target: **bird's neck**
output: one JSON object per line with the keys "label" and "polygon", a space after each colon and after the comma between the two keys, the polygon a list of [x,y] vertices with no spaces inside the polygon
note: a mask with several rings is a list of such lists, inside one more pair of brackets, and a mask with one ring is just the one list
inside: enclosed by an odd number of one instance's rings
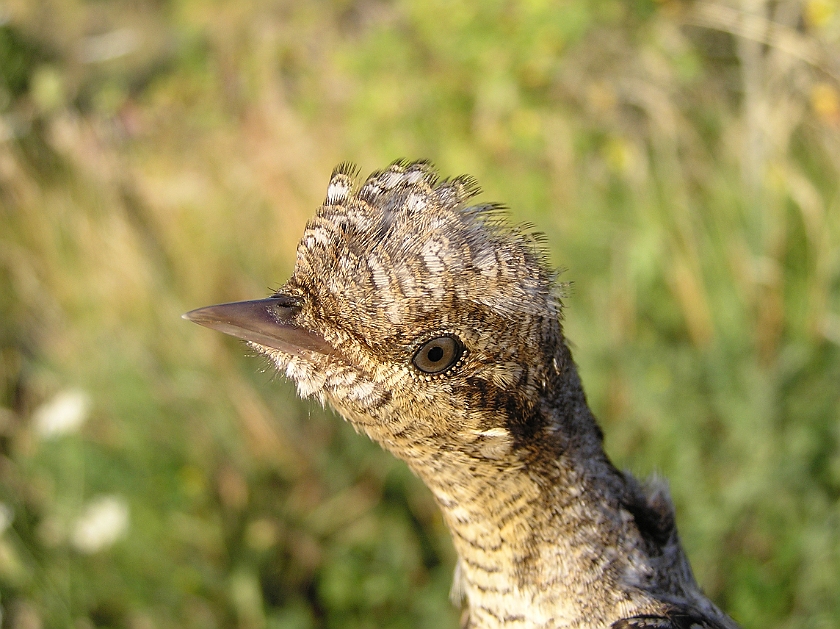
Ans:
{"label": "bird's neck", "polygon": [[[654,611],[648,598],[623,586],[637,542],[627,538],[627,513],[620,508],[627,486],[623,475],[614,468],[602,450],[600,431],[587,406],[582,391],[571,397],[565,392],[565,406],[547,400],[542,411],[546,416],[540,431],[532,436],[533,443],[520,444],[508,450],[486,447],[487,456],[457,449],[442,456],[409,463],[430,488],[442,510],[460,560],[454,588],[460,587],[469,607],[471,627],[600,627],[630,611]],[[580,386],[575,374],[571,387]]]}

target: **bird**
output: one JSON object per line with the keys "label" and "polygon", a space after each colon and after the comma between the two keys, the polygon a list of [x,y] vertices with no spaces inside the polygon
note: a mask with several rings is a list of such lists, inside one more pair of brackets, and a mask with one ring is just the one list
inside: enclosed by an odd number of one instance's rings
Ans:
{"label": "bird", "polygon": [[344,162],[332,171],[325,200],[305,227],[290,279],[267,298],[208,306],[187,312],[183,318],[244,340],[294,382],[300,396],[331,405],[347,422],[402,460],[426,484],[441,511],[457,554],[452,599],[461,606],[462,629],[735,629],[739,626],[701,592],[682,547],[666,482],[658,478],[642,481],[614,466],[603,449],[604,436],[590,408],[562,325],[565,285],[547,261],[543,237],[530,226],[512,224],[503,205],[475,201],[480,189],[472,177],[442,178],[431,162],[400,160],[360,181],[358,167]]}

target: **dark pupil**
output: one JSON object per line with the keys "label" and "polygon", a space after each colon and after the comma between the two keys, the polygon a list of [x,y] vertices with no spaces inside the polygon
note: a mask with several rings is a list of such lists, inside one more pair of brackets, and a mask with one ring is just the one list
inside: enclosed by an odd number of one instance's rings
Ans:
{"label": "dark pupil", "polygon": [[443,358],[444,354],[444,350],[439,346],[435,346],[430,348],[427,354],[428,359],[432,362],[438,362]]}

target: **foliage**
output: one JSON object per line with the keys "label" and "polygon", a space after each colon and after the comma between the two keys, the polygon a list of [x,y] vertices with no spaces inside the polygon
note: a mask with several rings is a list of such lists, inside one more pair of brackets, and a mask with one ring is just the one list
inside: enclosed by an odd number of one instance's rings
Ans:
{"label": "foliage", "polygon": [[349,158],[368,172],[398,158],[431,158],[447,176],[469,171],[485,187],[485,199],[506,202],[516,220],[532,222],[548,235],[552,258],[569,282],[565,325],[614,460],[642,475],[658,471],[670,480],[683,537],[702,585],[747,628],[824,628],[840,626],[840,203],[840,12],[830,0],[727,2],[589,0],[451,3],[362,0],[250,2],[19,0],[8,2],[0,33],[0,594],[3,627],[238,627],[249,629],[324,627],[456,627],[457,613],[446,600],[454,554],[433,500],[407,469],[330,414],[296,399],[292,388],[236,342],[180,321],[179,313],[202,304],[261,296],[287,276],[302,227],[322,197],[331,166]]}

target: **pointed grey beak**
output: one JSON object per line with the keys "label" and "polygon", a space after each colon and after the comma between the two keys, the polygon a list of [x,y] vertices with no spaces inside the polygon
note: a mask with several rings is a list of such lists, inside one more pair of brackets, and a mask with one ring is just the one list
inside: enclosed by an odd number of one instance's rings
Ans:
{"label": "pointed grey beak", "polygon": [[281,295],[264,299],[221,304],[195,309],[181,316],[185,319],[238,338],[304,358],[308,353],[333,354],[336,350],[318,333],[301,327],[295,323],[295,317],[300,310],[298,303],[294,298]]}

